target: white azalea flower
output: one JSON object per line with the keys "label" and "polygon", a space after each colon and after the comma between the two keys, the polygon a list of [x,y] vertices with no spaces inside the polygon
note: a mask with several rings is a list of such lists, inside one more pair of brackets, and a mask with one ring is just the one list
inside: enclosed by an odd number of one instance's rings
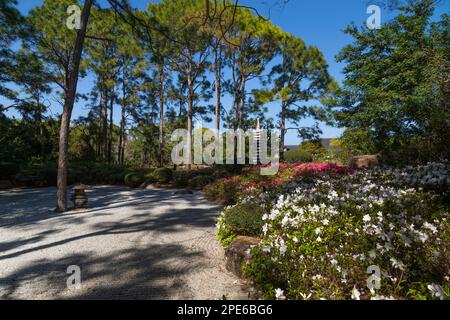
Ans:
{"label": "white azalea flower", "polygon": [[373,297],[371,297],[371,300],[397,300],[392,296],[388,297],[381,295],[377,295]]}
{"label": "white azalea flower", "polygon": [[284,291],[282,289],[278,288],[275,291],[276,299],[279,300],[284,300],[287,298],[284,295]]}
{"label": "white azalea flower", "polygon": [[353,287],[351,298],[354,300],[360,300],[361,293],[360,293],[358,289],[354,286],[354,289]]}
{"label": "white azalea flower", "polygon": [[427,222],[425,222],[423,226],[431,231],[432,231],[433,234],[437,233],[437,228],[433,225]]}
{"label": "white azalea flower", "polygon": [[444,293],[442,289],[439,285],[433,283],[433,284],[428,285],[427,288],[432,292],[433,296],[442,300],[444,299]]}
{"label": "white azalea flower", "polygon": [[303,293],[300,293],[300,297],[301,296],[303,300],[309,300],[312,295],[310,292],[308,295],[307,295]]}
{"label": "white azalea flower", "polygon": [[405,266],[401,261],[394,258],[390,258],[391,263],[393,267],[401,270],[404,270]]}
{"label": "white azalea flower", "polygon": [[264,247],[261,249],[263,253],[269,253],[271,249],[272,248],[265,246],[267,247]]}

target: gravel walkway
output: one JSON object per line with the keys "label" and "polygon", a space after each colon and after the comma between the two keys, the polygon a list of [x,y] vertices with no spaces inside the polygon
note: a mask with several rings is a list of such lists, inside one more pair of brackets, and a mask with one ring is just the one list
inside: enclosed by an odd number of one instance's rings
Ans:
{"label": "gravel walkway", "polygon": [[[223,251],[215,238],[215,218],[220,208],[204,199],[201,194],[187,195],[175,195],[174,190],[133,190],[123,187],[108,187],[95,187],[88,194],[91,207],[83,212],[57,214],[52,212],[55,205],[56,190],[52,188],[0,191],[0,299],[218,299],[239,299],[246,298],[242,283],[224,269]],[[81,268],[81,290],[67,289],[67,267],[75,264]]]}

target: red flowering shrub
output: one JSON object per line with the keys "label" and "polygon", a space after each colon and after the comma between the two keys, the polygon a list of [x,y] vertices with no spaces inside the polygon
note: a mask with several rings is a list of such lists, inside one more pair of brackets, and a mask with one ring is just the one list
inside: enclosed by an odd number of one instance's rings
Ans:
{"label": "red flowering shrub", "polygon": [[246,168],[240,176],[236,176],[221,179],[210,185],[206,189],[206,194],[209,198],[220,201],[225,204],[235,204],[239,196],[255,196],[271,189],[275,189],[287,183],[292,182],[297,176],[330,174],[335,175],[345,175],[353,173],[355,170],[333,163],[280,163],[278,173],[273,176],[264,176],[260,175],[260,171],[264,166],[253,166]]}

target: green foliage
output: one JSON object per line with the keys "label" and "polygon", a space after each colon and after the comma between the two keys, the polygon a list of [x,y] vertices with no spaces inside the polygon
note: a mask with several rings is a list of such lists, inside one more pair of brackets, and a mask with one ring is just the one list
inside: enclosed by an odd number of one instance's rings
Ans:
{"label": "green foliage", "polygon": [[220,242],[222,246],[226,247],[232,243],[233,241],[237,236],[233,231],[230,225],[225,222],[224,219],[223,215],[218,218],[217,225],[219,227],[217,237]]}
{"label": "green foliage", "polygon": [[140,186],[145,180],[144,176],[142,173],[138,172],[133,172],[126,175],[125,176],[124,181],[126,185],[132,188],[136,188]]}
{"label": "green foliage", "polygon": [[374,142],[370,131],[366,129],[353,128],[349,128],[345,130],[340,139],[339,153],[338,156],[342,162],[347,164],[353,156],[366,155],[376,154],[376,147]]}
{"label": "green foliage", "polygon": [[[76,32],[67,28],[64,24],[68,16],[66,10],[71,5],[78,4],[78,1],[66,0],[45,0],[42,5],[37,7],[32,10],[27,18],[27,21],[33,29],[33,42],[35,42],[39,53],[50,69],[50,73],[52,76],[52,81],[59,85],[66,83],[64,78],[69,70],[71,54],[75,46]],[[88,33],[92,32],[92,30],[88,30]],[[83,70],[83,64],[81,69]]]}
{"label": "green foliage", "polygon": [[[244,272],[256,285],[267,299],[274,299],[281,292],[288,299],[450,299],[448,275],[449,248],[446,244],[450,238],[450,226],[448,220],[448,189],[450,169],[447,162],[400,169],[374,169],[343,176],[330,175],[313,179],[301,179],[284,192],[277,188],[273,199],[265,203],[264,232],[260,245],[253,249],[251,262],[244,267]],[[367,287],[367,267],[377,265],[381,271],[381,287],[371,292]],[[250,197],[245,202],[263,203],[259,197]],[[228,227],[222,221],[217,227]]]}
{"label": "green foliage", "polygon": [[172,180],[175,185],[180,188],[183,188],[188,186],[189,185],[189,181],[193,176],[194,178],[195,173],[192,171],[184,170],[180,170],[182,171],[176,171],[173,173],[173,177]]}
{"label": "green foliage", "polygon": [[311,140],[302,142],[299,149],[308,153],[312,155],[317,158],[318,157],[322,156],[327,153],[326,149],[323,145],[320,139],[316,140]]}
{"label": "green foliage", "polygon": [[5,180],[9,180],[11,179],[19,172],[20,168],[18,164],[14,163],[4,162],[0,162],[0,179]]}
{"label": "green foliage", "polygon": [[344,70],[346,77],[336,105],[338,109],[335,113],[335,118],[341,126],[370,133],[369,141],[375,145],[377,152],[382,152],[390,162],[395,163],[399,161],[412,162],[420,162],[435,161],[447,158],[450,153],[449,139],[450,131],[449,121],[450,113],[448,106],[449,90],[448,78],[450,50],[448,29],[450,20],[448,14],[442,16],[440,20],[432,24],[431,20],[436,2],[431,0],[411,1],[409,5],[401,8],[399,15],[390,22],[383,25],[380,30],[369,30],[364,26],[359,28],[351,24],[345,32],[354,38],[354,42],[342,49],[336,61],[346,63]]}
{"label": "green foliage", "polygon": [[[14,80],[13,74],[15,73],[14,66],[14,53],[10,47],[14,42],[20,36],[23,25],[24,19],[15,6],[18,2],[15,0],[0,0],[0,75],[1,73],[0,82],[0,95],[12,99],[16,98],[17,93],[5,85],[9,82]],[[2,115],[3,107],[0,103],[0,116]]]}
{"label": "green foliage", "polygon": [[[130,169],[124,166],[119,165],[85,161],[76,161],[70,163],[69,167],[67,180],[69,185],[82,183],[88,185],[119,185],[124,183],[125,175],[130,172]],[[57,169],[56,162],[48,162],[44,163],[40,162],[31,162],[22,165],[20,169],[15,176],[15,182],[19,185],[44,187],[42,186],[56,186]],[[143,172],[139,174],[143,176]]]}
{"label": "green foliage", "polygon": [[108,164],[96,162],[82,161],[73,161],[69,163],[68,180],[68,184],[76,184],[80,183],[88,185],[122,185],[124,182],[125,175],[131,171],[130,169],[125,166],[113,164]]}
{"label": "green foliage", "polygon": [[[94,85],[88,95],[77,93],[76,98],[87,100],[88,114],[72,121],[69,136],[69,161],[95,161],[127,163],[134,166],[155,165],[161,155],[165,164],[169,164],[171,147],[167,133],[176,128],[185,127],[187,118],[200,117],[208,121],[210,112],[208,102],[213,97],[208,72],[215,73],[222,91],[234,95],[236,119],[242,129],[254,124],[248,118],[253,112],[263,116],[264,109],[253,100],[246,87],[251,80],[260,77],[273,59],[281,55],[284,59],[271,75],[274,89],[260,94],[263,105],[276,97],[289,100],[289,104],[284,115],[294,122],[297,110],[302,116],[318,115],[314,108],[298,108],[294,105],[321,95],[326,91],[328,80],[325,61],[319,50],[308,46],[301,40],[287,34],[267,20],[261,19],[251,9],[225,2],[214,4],[214,11],[208,0],[165,0],[150,4],[146,10],[133,10],[133,20],[123,21],[131,12],[124,12],[124,7],[106,8],[92,7],[83,48],[79,76],[83,78],[88,72],[94,75]],[[0,95],[6,95],[14,104],[5,108],[0,105],[0,136],[5,137],[0,146],[0,160],[9,162],[16,161],[27,163],[34,159],[44,162],[57,158],[59,117],[47,118],[48,104],[54,104],[50,96],[61,102],[68,91],[67,78],[72,67],[70,59],[74,50],[77,32],[64,26],[68,17],[67,8],[71,5],[82,5],[81,1],[61,0],[46,0],[31,9],[27,17],[21,17],[15,0],[0,0],[1,15],[0,20]],[[6,108],[20,112],[21,120],[8,119],[3,113]],[[158,140],[153,138],[159,133],[158,121],[162,124],[163,152],[158,152]],[[121,111],[120,128],[114,125],[118,106]],[[17,40],[23,40],[19,49],[12,49]],[[225,80],[227,68],[234,75]],[[302,82],[311,84],[308,88],[299,87]],[[20,88],[7,89],[12,82]],[[226,119],[228,127],[234,120]],[[219,56],[214,60],[213,51]],[[218,177],[227,176],[223,171]],[[47,123],[54,122],[48,129]],[[285,81],[288,76],[292,81]]]}
{"label": "green foliage", "polygon": [[302,39],[283,32],[277,36],[277,45],[281,57],[280,63],[274,66],[271,71],[270,76],[273,80],[272,89],[259,92],[257,91],[256,98],[257,102],[263,104],[269,101],[279,101],[281,106],[280,115],[280,126],[282,143],[284,144],[284,138],[288,130],[286,125],[288,121],[295,126],[294,128],[302,138],[310,138],[315,136],[320,132],[317,123],[309,127],[305,127],[301,125],[301,121],[307,117],[316,120],[326,121],[326,114],[324,109],[319,105],[305,105],[304,102],[315,99],[319,100],[328,94],[336,84],[328,72],[328,66],[322,53],[318,48],[311,46],[307,46]]}
{"label": "green foliage", "polygon": [[57,170],[56,163],[52,162],[44,163],[36,162],[33,162],[22,165],[15,178],[15,182],[20,185],[39,187],[48,186],[56,186]]}
{"label": "green foliage", "polygon": [[169,183],[172,179],[173,175],[173,171],[169,168],[158,168],[154,170],[153,175],[157,182],[162,183]]}
{"label": "green foliage", "polygon": [[230,165],[226,164],[219,164],[215,166],[215,172],[221,172],[221,174],[228,175],[240,175],[244,167],[243,165],[233,164]]}
{"label": "green foliage", "polygon": [[237,235],[252,236],[259,236],[262,231],[262,227],[264,223],[262,219],[264,212],[263,208],[256,204],[251,203],[247,204],[239,204],[233,207],[229,208],[224,211],[224,221],[230,228],[233,233]]}
{"label": "green foliage", "polygon": [[312,162],[313,160],[313,155],[310,153],[304,150],[302,150],[298,148],[299,149],[290,150],[284,153],[283,156],[284,157],[284,161],[289,163],[304,162]]}
{"label": "green foliage", "polygon": [[211,176],[203,175],[199,175],[194,177],[189,180],[189,186],[194,189],[202,189],[213,181],[213,177]]}
{"label": "green foliage", "polygon": [[224,205],[232,205],[236,203],[238,196],[238,190],[237,183],[230,181],[225,182],[220,180],[208,185],[204,190],[205,194],[209,199],[213,200],[218,201]]}
{"label": "green foliage", "polygon": [[57,146],[58,128],[59,125],[56,119],[46,119],[41,122],[36,122],[32,119],[23,119],[19,120],[0,117],[0,135],[2,138],[0,145],[0,159],[7,162],[27,163],[34,159],[38,158],[42,161],[55,159]]}

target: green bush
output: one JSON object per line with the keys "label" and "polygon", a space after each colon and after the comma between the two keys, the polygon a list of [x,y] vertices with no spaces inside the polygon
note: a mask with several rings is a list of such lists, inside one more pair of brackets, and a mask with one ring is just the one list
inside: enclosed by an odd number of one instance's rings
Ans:
{"label": "green bush", "polygon": [[132,188],[136,188],[140,186],[144,181],[145,183],[145,179],[143,174],[138,172],[133,172],[128,174],[127,174],[124,179],[125,184],[130,187]]}
{"label": "green bush", "polygon": [[153,172],[148,172],[144,174],[144,181],[146,185],[148,185],[152,184],[156,182],[156,180],[153,175]]}
{"label": "green bush", "polygon": [[309,153],[313,155],[313,157],[320,157],[327,153],[327,151],[322,142],[320,139],[316,140],[303,141],[299,148],[299,150]]}
{"label": "green bush", "polygon": [[173,179],[172,179],[174,183],[177,187],[182,188],[187,187],[189,184],[189,180],[194,176],[194,172],[192,171],[186,171],[182,170],[184,171],[177,171],[173,172]]}
{"label": "green bush", "polygon": [[[274,198],[268,201],[256,196],[244,200],[264,204],[267,214],[264,218],[263,233],[260,244],[252,249],[250,262],[244,266],[244,273],[262,293],[262,297],[268,299],[362,299],[450,299],[450,284],[448,278],[448,267],[450,263],[450,247],[444,244],[450,243],[450,227],[448,219],[448,180],[450,169],[447,163],[432,163],[425,166],[416,167],[363,170],[349,175],[329,175],[306,180],[300,180],[284,191],[278,189]],[[380,286],[372,291],[367,288],[368,268],[375,265],[381,270]],[[218,219],[218,234],[228,241],[230,237],[230,223],[224,223]]]}
{"label": "green bush", "polygon": [[56,186],[57,174],[57,170],[56,163],[30,163],[23,166],[15,177],[15,180],[18,185],[22,185],[36,187],[52,186]]}
{"label": "green bush", "polygon": [[219,179],[229,177],[231,174],[226,170],[222,169],[218,169],[214,171],[213,176],[214,179]]}
{"label": "green bush", "polygon": [[298,149],[293,149],[295,150],[290,150],[284,153],[284,158],[285,162],[291,163],[304,162],[312,162],[313,160],[313,155],[310,153],[306,151]]}
{"label": "green bush", "polygon": [[20,169],[19,165],[18,165],[14,163],[4,162],[0,162],[0,179],[4,179],[7,180],[11,179],[18,173]]}
{"label": "green bush", "polygon": [[[119,185],[124,183],[125,175],[131,172],[129,168],[121,165],[101,163],[85,161],[79,162],[69,162],[68,175],[68,184],[71,185],[80,183],[90,185],[99,185],[103,184],[114,185]],[[57,166],[56,162],[50,162],[46,163],[38,162],[31,162],[23,165],[18,171],[18,167],[9,169],[5,164],[4,168],[0,163],[0,171],[2,168],[2,176],[10,175],[15,172],[14,178],[18,185],[41,187],[46,186],[55,186],[57,179]],[[138,171],[143,175],[145,172]]]}
{"label": "green bush", "polygon": [[222,179],[220,180],[208,185],[204,190],[205,195],[208,199],[218,201],[224,205],[233,205],[236,203],[238,196],[238,192],[237,183],[230,179]]}
{"label": "green bush", "polygon": [[219,164],[215,166],[215,170],[216,172],[218,171],[227,172],[229,176],[230,175],[236,175],[240,174],[245,167],[244,165],[235,164],[231,165],[227,164]]}
{"label": "green bush", "polygon": [[102,184],[117,185],[123,184],[125,180],[125,176],[129,173],[131,173],[130,169],[125,166],[113,164],[109,164],[93,162],[72,162],[69,164],[68,181],[69,184],[74,184],[81,183],[89,185],[98,185]]}
{"label": "green bush", "polygon": [[375,145],[372,135],[371,131],[369,130],[354,128],[349,128],[345,130],[340,139],[340,145],[338,157],[341,162],[345,164],[349,164],[352,157],[354,156],[375,154],[379,152]]}
{"label": "green bush", "polygon": [[56,186],[57,182],[57,169],[56,165],[46,165],[42,170],[41,172],[41,176],[46,186]]}
{"label": "green bush", "polygon": [[255,204],[246,203],[244,204],[240,204],[230,208],[226,209],[224,213],[224,221],[230,228],[233,233],[237,235],[252,236],[258,236],[261,234],[262,228],[264,224],[262,217],[264,213],[263,208]]}
{"label": "green bush", "polygon": [[213,178],[210,176],[202,175],[198,175],[189,180],[189,186],[194,189],[202,189],[213,181]]}
{"label": "green bush", "polygon": [[153,175],[157,182],[162,183],[168,183],[172,180],[173,172],[171,169],[167,168],[159,168],[154,170]]}

